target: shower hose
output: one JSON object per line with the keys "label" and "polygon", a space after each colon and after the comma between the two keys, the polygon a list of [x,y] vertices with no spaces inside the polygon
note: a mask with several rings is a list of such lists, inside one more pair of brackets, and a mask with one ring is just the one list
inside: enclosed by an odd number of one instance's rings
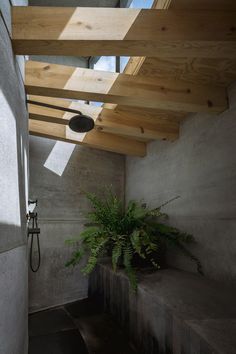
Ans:
{"label": "shower hose", "polygon": [[[30,256],[29,263],[31,271],[35,273],[36,272],[39,270],[41,261],[40,241],[39,240],[40,228],[38,227],[37,214],[38,213],[31,213],[30,211],[29,216],[29,224],[31,221],[31,227],[28,228],[28,236],[30,239]],[[36,238],[37,259],[37,263],[35,266],[33,263],[33,256],[35,239]]]}

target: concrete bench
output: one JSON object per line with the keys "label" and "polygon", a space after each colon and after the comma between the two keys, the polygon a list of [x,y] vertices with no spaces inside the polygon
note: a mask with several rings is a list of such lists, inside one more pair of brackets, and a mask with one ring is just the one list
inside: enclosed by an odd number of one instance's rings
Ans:
{"label": "concrete bench", "polygon": [[129,284],[126,276],[122,270],[114,273],[109,263],[100,263],[90,278],[90,296],[94,296],[102,301],[104,308],[114,316],[126,330],[131,340],[142,354],[215,354],[236,354],[236,294],[230,289],[223,288],[216,282],[194,274],[173,269],[168,269],[150,273],[143,272],[138,275],[139,279],[138,293],[134,294],[129,288]]}

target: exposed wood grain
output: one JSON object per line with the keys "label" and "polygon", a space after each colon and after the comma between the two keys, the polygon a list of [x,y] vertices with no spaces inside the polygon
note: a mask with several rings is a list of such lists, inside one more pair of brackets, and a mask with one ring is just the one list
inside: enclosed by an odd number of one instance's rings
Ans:
{"label": "exposed wood grain", "polygon": [[[165,40],[169,42],[167,47],[165,43],[157,42],[159,30],[157,32],[156,42],[159,46],[159,52],[157,57],[152,53],[147,52],[135,54],[126,54],[129,55],[144,55],[141,57],[132,57],[126,67],[125,72],[132,75],[155,77],[162,80],[180,81],[191,84],[220,86],[225,87],[236,79],[235,47],[230,43],[233,54],[229,52],[229,48],[221,47],[219,42],[213,46],[209,46],[205,51],[202,43],[198,42],[184,43],[190,45],[194,44],[194,48],[188,49],[187,56],[180,43],[174,42],[170,43],[168,36],[171,32],[165,33]],[[133,125],[136,126],[140,121],[140,116],[142,116],[147,124],[155,124],[156,120],[167,120],[169,125],[170,122],[179,122],[183,120],[188,113],[181,111],[172,111],[167,109],[130,106],[123,104],[106,103],[100,113],[103,118],[103,124],[109,126],[111,130],[115,129],[117,136],[113,135],[115,138],[119,138],[118,134],[122,133],[124,139],[126,128],[132,126],[132,131],[128,130],[128,134],[138,139],[138,132],[133,130]],[[156,0],[154,3],[154,8],[159,9],[168,9],[170,15],[170,10],[187,11],[191,14],[194,12],[201,10],[213,12],[218,11],[236,11],[236,0]],[[43,136],[48,133],[60,136],[62,140],[68,141],[68,136],[64,140],[65,131],[60,129],[58,124],[53,124],[53,129],[47,125],[33,127],[34,133]],[[109,148],[112,140],[108,139],[107,147],[101,144],[100,137],[105,135],[112,136],[111,134],[101,133],[97,136],[92,136],[92,146],[115,152]],[[103,54],[112,49],[104,44],[103,49]],[[36,47],[35,43],[29,41],[25,45]],[[55,49],[49,49],[57,51],[63,50],[55,44]],[[121,125],[122,132],[117,125],[117,117],[119,117],[119,125]],[[234,24],[229,31],[234,33]],[[68,42],[68,50],[74,50],[69,47],[72,45]],[[119,46],[116,41],[117,50],[122,50]],[[47,50],[39,47],[34,50]],[[129,33],[130,36],[135,27],[135,25]],[[101,50],[95,46],[94,51]],[[121,46],[125,44],[123,37]],[[50,114],[42,117],[50,118]],[[120,151],[119,140],[117,150]],[[90,46],[95,45],[90,40]],[[83,43],[81,43],[81,50],[83,50]],[[60,117],[57,123],[61,123]],[[31,128],[33,123],[30,119]],[[89,137],[88,133],[84,139]],[[211,50],[211,54],[206,53]],[[130,139],[125,140],[134,142]],[[206,36],[204,40],[206,44]],[[36,43],[40,46],[40,42]],[[22,46],[21,50],[25,50]],[[13,42],[14,45],[18,42]]]}
{"label": "exposed wood grain", "polygon": [[[110,109],[102,109],[102,107],[98,107],[78,102],[50,97],[36,96],[30,96],[30,100],[53,104],[61,107],[74,109],[80,111],[84,114],[88,115],[94,119],[95,123],[95,129],[105,132],[115,134],[122,135],[127,137],[145,140],[161,139],[174,140],[178,137],[179,127],[178,123],[156,118],[156,119],[151,122],[142,115],[130,112],[126,112],[120,113]],[[62,111],[39,106],[32,104],[28,104],[29,116],[30,119],[40,120],[48,122],[66,125],[68,124],[69,120],[74,114],[65,112]]]}
{"label": "exposed wood grain", "polygon": [[16,54],[63,55],[89,56],[110,55],[136,55],[166,57],[202,57],[217,58],[221,57],[236,58],[236,11],[209,11],[205,10],[185,11],[148,9],[78,8],[54,7],[17,7],[12,8],[13,28],[13,47]]}
{"label": "exposed wood grain", "polygon": [[[126,74],[154,76],[162,78],[169,77],[176,80],[183,80],[187,82],[192,82],[200,84],[210,84],[226,86],[236,79],[236,60],[227,58],[212,59],[202,58],[170,58],[136,57],[131,57],[125,69]],[[217,10],[236,11],[236,0],[155,0],[153,6],[153,8],[159,9],[186,10],[192,11],[197,10]],[[123,106],[117,105],[113,108],[118,111],[123,110]],[[160,112],[158,112],[158,117],[168,114],[168,112]],[[176,117],[176,119],[181,120],[188,115],[183,113],[181,117]],[[173,112],[169,112],[169,118],[170,117],[174,117]]]}
{"label": "exposed wood grain", "polygon": [[25,85],[27,94],[85,100],[105,102],[110,102],[130,106],[190,112],[203,112],[214,113],[224,111],[227,107],[226,93],[224,89],[211,86],[203,86],[191,84],[179,81],[168,80],[164,80],[142,76],[137,76],[100,71],[39,62],[29,61],[26,66],[26,76]]}
{"label": "exposed wood grain", "polygon": [[35,120],[29,119],[29,133],[33,135],[53,139],[86,146],[99,149],[118,153],[123,154],[144,157],[146,153],[146,144],[142,142],[125,138],[111,134],[100,132],[94,130],[88,133],[84,134],[79,134],[71,131],[68,127],[64,125],[58,124]]}
{"label": "exposed wood grain", "polygon": [[139,69],[139,75],[163,78],[170,78],[174,80],[179,80],[197,84],[216,85],[226,87],[231,83],[236,80],[236,60],[224,59],[190,58],[166,58],[164,59],[151,57],[147,57]]}
{"label": "exposed wood grain", "polygon": [[161,7],[163,8],[167,8],[177,10],[192,10],[190,11],[199,10],[222,10],[235,11],[236,9],[236,4],[235,0],[158,0],[159,5],[157,6],[163,6],[162,3],[166,3],[168,7]]}
{"label": "exposed wood grain", "polygon": [[145,120],[151,123],[155,123],[156,119],[166,120],[176,122],[181,122],[185,119],[186,115],[186,112],[177,111],[173,111],[157,109],[151,109],[136,107],[125,106],[121,105],[117,105],[115,109],[116,112],[124,115],[129,113],[142,115]]}

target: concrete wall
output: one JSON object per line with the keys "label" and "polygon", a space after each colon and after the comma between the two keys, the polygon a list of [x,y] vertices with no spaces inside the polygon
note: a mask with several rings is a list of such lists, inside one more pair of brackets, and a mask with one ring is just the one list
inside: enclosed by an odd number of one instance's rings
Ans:
{"label": "concrete wall", "polygon": [[30,198],[38,198],[38,211],[41,230],[40,240],[41,244],[42,262],[38,273],[30,272],[29,279],[30,311],[33,311],[80,299],[87,296],[87,280],[80,272],[81,265],[74,268],[65,268],[65,262],[69,259],[73,249],[65,244],[66,239],[78,236],[86,220],[85,216],[90,207],[83,191],[96,192],[101,191],[104,186],[113,184],[114,190],[123,197],[124,167],[124,157],[120,155],[65,143],[37,137],[30,137]]}
{"label": "concrete wall", "polygon": [[[182,197],[169,205],[164,210],[170,214],[170,223],[189,233],[193,234],[197,241],[196,245],[190,248],[199,257],[203,265],[206,276],[236,286],[236,244],[235,240],[236,226],[236,136],[236,107],[235,103],[236,95],[236,87],[232,86],[230,92],[230,109],[217,116],[211,116],[204,114],[193,115],[182,124],[179,139],[173,143],[163,141],[151,143],[148,147],[148,152],[146,158],[127,158],[126,167],[126,199],[144,199],[152,208],[176,196]],[[195,271],[194,265],[181,256],[170,254],[169,263],[183,269]]]}
{"label": "concrete wall", "polygon": [[88,66],[88,59],[84,57],[63,56],[30,56],[30,60],[40,61],[43,62],[57,64],[71,66],[82,67],[87,68]]}
{"label": "concrete wall", "polygon": [[[25,104],[25,98],[23,80],[24,57],[15,58],[12,52],[10,37],[11,29],[10,4],[9,0],[0,0],[0,7],[1,12],[0,19],[0,119],[1,123],[0,136],[0,193],[1,197],[0,210],[0,304],[0,354],[26,354],[28,345],[27,326],[28,299],[27,276],[27,253],[26,244],[27,240],[26,231],[26,205],[28,184],[27,180],[28,140],[27,123],[28,119]],[[12,4],[23,5],[27,2],[23,0],[13,0]]]}

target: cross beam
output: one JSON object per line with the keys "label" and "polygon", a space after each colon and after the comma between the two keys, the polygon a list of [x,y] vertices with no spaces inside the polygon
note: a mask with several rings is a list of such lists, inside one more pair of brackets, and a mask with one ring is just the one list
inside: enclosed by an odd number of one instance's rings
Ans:
{"label": "cross beam", "polygon": [[198,85],[179,81],[164,79],[160,79],[148,77],[114,73],[54,64],[45,63],[33,61],[26,62],[26,74],[25,87],[28,94],[44,96],[113,103],[129,106],[157,109],[191,112],[199,112],[216,113],[224,111],[227,107],[226,89],[220,87],[205,85]]}
{"label": "cross beam", "polygon": [[[78,110],[94,119],[95,123],[95,130],[116,134],[138,139],[145,139],[149,140],[156,139],[174,140],[178,138],[179,128],[178,122],[169,121],[165,119],[161,119],[155,118],[155,122],[150,123],[144,115],[140,114],[135,114],[131,112],[117,112],[111,109],[105,109],[95,106],[73,101],[49,97],[37,96],[30,96],[30,100],[56,105],[60,107]],[[29,116],[30,119],[38,120],[65,125],[68,125],[69,120],[73,115],[73,114],[45,107],[41,107],[33,104],[28,104]]]}
{"label": "cross beam", "polygon": [[13,34],[12,39],[15,54],[30,55],[59,55],[82,56],[93,56],[112,55],[174,57],[236,58],[236,11],[209,11],[205,10],[185,11],[146,9],[89,8],[57,7],[19,7],[12,7]]}
{"label": "cross beam", "polygon": [[72,131],[67,126],[55,123],[48,122],[29,119],[29,131],[30,135],[33,135],[56,140],[63,141],[70,143],[82,145],[107,151],[109,151],[127,155],[139,156],[142,157],[146,155],[146,144],[142,142],[118,136],[111,134],[100,132],[93,130],[88,133],[79,134]]}

